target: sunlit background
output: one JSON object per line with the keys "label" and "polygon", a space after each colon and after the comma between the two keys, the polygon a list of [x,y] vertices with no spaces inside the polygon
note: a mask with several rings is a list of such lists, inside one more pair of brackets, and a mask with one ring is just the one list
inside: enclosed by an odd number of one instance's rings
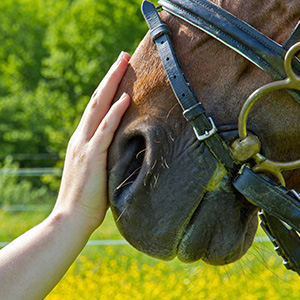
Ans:
{"label": "sunlit background", "polygon": [[[1,247],[44,219],[50,212],[56,198],[67,144],[92,93],[110,66],[122,50],[132,53],[147,30],[140,10],[141,0],[0,0],[0,188],[0,243]],[[94,234],[86,247],[63,279],[46,299],[50,300],[93,299],[222,299],[262,300],[267,299],[300,299],[300,283],[297,275],[284,268],[263,233],[259,231],[257,240],[242,260],[224,267],[208,266],[201,262],[187,265],[177,261],[163,262],[142,254],[126,243],[119,234],[109,212],[105,222]]]}

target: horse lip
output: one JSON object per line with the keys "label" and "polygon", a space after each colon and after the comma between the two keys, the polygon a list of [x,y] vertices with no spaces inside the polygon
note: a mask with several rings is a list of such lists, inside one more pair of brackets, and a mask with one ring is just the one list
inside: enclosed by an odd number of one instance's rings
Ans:
{"label": "horse lip", "polygon": [[184,243],[189,237],[195,226],[195,225],[194,221],[197,214],[200,210],[201,205],[202,201],[205,197],[205,194],[204,194],[199,201],[198,205],[196,207],[188,220],[187,224],[184,227],[177,245],[176,255],[178,256],[179,260],[181,260],[184,262],[193,262],[198,260],[202,258],[200,258],[193,260],[186,260],[181,258],[180,255],[180,247],[182,247]]}
{"label": "horse lip", "polygon": [[[186,263],[190,263],[201,260],[213,265],[221,265],[234,262],[244,254],[252,244],[258,224],[257,219],[257,207],[253,206],[243,197],[244,201],[240,211],[241,217],[238,226],[234,223],[228,223],[228,228],[235,228],[237,231],[233,234],[229,236],[222,231],[218,230],[218,227],[223,226],[224,228],[224,222],[218,218],[220,225],[213,220],[213,226],[203,227],[203,210],[207,211],[206,207],[214,199],[206,199],[212,196],[211,193],[206,193],[203,197],[199,205],[192,216],[183,233],[179,244],[178,245],[177,255],[178,259]],[[223,247],[224,237],[225,235],[227,240],[230,236],[231,243],[230,247]],[[208,224],[204,221],[204,226]],[[218,195],[212,197],[218,198]],[[223,201],[226,203],[227,199]]]}

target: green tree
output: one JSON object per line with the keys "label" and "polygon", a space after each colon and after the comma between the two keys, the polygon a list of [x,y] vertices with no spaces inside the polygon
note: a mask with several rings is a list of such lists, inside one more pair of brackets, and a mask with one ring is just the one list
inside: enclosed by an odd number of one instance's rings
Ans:
{"label": "green tree", "polygon": [[66,1],[60,1],[50,0],[46,1],[38,0],[1,0],[0,3],[0,87],[0,96],[18,93],[19,95],[23,91],[34,90],[42,77],[41,71],[43,58],[48,55],[48,50],[43,45],[44,37],[48,27],[58,16],[62,14],[66,5]]}
{"label": "green tree", "polygon": [[[141,0],[0,0],[0,7],[0,155],[2,159],[11,154],[20,153],[30,154],[41,153],[57,154],[63,159],[68,141],[78,122],[90,96],[121,50],[133,52],[147,29],[140,11]],[[62,166],[62,159],[58,162],[52,160],[40,162],[26,160],[20,162],[20,167],[50,167],[56,165]]]}
{"label": "green tree", "polygon": [[[86,104],[95,88],[121,50],[132,52],[146,31],[146,27],[140,12],[140,0],[59,0],[1,0],[0,5],[0,142],[0,158],[15,153],[59,153],[63,155],[68,139],[75,128]],[[32,166],[33,162],[23,162],[23,165]]]}

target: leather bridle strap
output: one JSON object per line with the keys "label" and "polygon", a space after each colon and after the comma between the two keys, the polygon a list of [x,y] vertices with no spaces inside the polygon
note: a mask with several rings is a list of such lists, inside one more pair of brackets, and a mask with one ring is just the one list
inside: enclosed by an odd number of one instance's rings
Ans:
{"label": "leather bridle strap", "polygon": [[237,164],[231,155],[231,153],[227,145],[217,133],[217,130],[212,120],[206,116],[204,107],[202,105],[197,99],[175,53],[170,37],[170,32],[166,24],[162,23],[160,18],[154,5],[148,1],[144,1],[142,5],[142,12],[150,30],[150,35],[152,39],[156,44],[164,68],[174,93],[183,110],[183,114],[187,121],[191,122],[198,140],[202,141],[203,140],[217,159],[219,161],[223,164],[231,175],[235,173],[237,169]]}
{"label": "leather bridle strap", "polygon": [[233,182],[234,187],[247,198],[247,200],[263,209],[263,212],[260,213],[261,222],[260,224],[274,245],[278,255],[282,256],[284,260],[283,263],[287,269],[290,269],[296,272],[300,275],[300,238],[297,232],[300,232],[300,197],[295,191],[291,191],[281,186],[276,185],[268,179],[260,176],[249,169],[248,167],[244,166],[240,173]]}
{"label": "leather bridle strap", "polygon": [[278,186],[271,181],[258,175],[245,166],[244,166],[239,175],[233,182],[234,187],[246,197],[251,202],[260,207],[267,212],[287,223],[290,226],[300,232],[300,203],[293,193],[282,186]]}
{"label": "leather bridle strap", "polygon": [[[286,53],[286,48],[299,36],[299,31],[295,30],[294,35],[290,36],[290,41],[286,42],[285,46],[282,46],[266,36],[262,34],[248,24],[240,20],[225,10],[206,0],[192,0],[188,1],[176,0],[159,0],[158,2],[165,10],[183,20],[200,29],[229,47],[240,54],[266,72],[276,80],[286,79],[286,74],[283,61]],[[293,68],[296,73],[300,74],[300,62],[297,58],[293,58]],[[298,91],[291,90],[287,91],[300,103],[300,94]]]}
{"label": "leather bridle strap", "polygon": [[296,272],[300,275],[300,238],[297,232],[292,228],[288,228],[285,224],[275,217],[265,212],[261,212],[259,215],[261,220],[260,224],[263,229],[268,236],[275,247],[277,254],[283,258],[283,264],[287,269],[292,270]]}

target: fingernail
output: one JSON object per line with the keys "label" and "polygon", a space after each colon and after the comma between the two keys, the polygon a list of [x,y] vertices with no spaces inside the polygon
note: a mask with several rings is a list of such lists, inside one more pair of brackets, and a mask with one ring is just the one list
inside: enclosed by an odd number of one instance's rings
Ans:
{"label": "fingernail", "polygon": [[122,51],[119,56],[117,60],[118,62],[122,60],[124,57],[128,62],[130,58],[130,55],[126,52]]}
{"label": "fingernail", "polygon": [[124,51],[120,51],[122,52],[119,54],[118,60],[117,58],[118,61],[122,59],[124,55]]}
{"label": "fingernail", "polygon": [[121,101],[125,99],[128,95],[125,91],[121,96],[119,100]]}

